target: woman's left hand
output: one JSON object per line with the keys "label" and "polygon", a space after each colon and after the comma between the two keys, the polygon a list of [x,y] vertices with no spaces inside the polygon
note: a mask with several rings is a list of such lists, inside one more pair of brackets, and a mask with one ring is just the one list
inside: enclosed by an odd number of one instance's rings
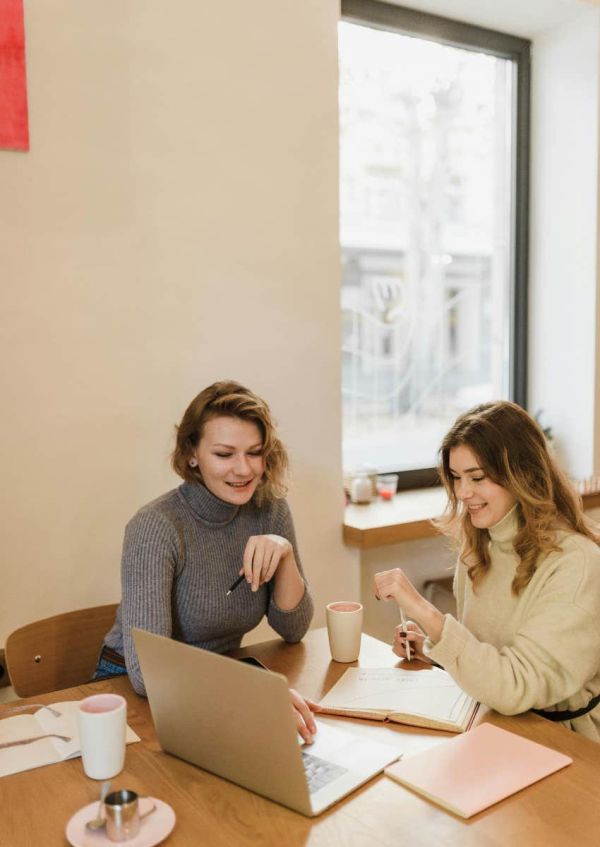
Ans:
{"label": "woman's left hand", "polygon": [[410,650],[410,659],[417,659],[421,661],[430,662],[430,659],[423,653],[423,646],[426,636],[417,624],[412,621],[407,621],[406,628],[401,624],[396,626],[394,634],[394,638],[392,646],[393,652],[401,658],[405,659],[409,658],[407,651],[407,642]]}
{"label": "woman's left hand", "polygon": [[243,565],[239,573],[244,575],[253,592],[257,591],[260,585],[271,580],[280,564],[291,555],[293,558],[293,549],[291,543],[285,538],[274,534],[266,535],[252,536],[248,539],[243,558]]}

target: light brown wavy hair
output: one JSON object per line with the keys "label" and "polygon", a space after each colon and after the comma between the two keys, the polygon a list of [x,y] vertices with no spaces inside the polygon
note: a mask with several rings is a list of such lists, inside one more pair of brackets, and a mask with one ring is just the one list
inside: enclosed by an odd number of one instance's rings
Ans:
{"label": "light brown wavy hair", "polygon": [[267,403],[249,389],[234,381],[218,381],[201,391],[190,403],[176,429],[176,444],[171,457],[171,464],[176,473],[186,481],[192,483],[203,482],[200,469],[190,467],[189,462],[202,437],[205,424],[211,419],[222,416],[241,419],[255,424],[261,435],[265,471],[253,498],[259,505],[283,497],[287,490],[285,482],[288,465],[288,457],[284,446],[279,438]]}
{"label": "light brown wavy hair", "polygon": [[441,531],[454,537],[458,544],[460,561],[465,564],[475,589],[485,576],[490,566],[488,530],[474,527],[469,515],[457,498],[450,470],[450,451],[462,444],[474,453],[482,470],[492,481],[508,490],[516,500],[516,512],[519,529],[513,543],[519,562],[512,584],[512,594],[517,595],[528,585],[544,555],[560,549],[556,533],[560,530],[570,530],[584,535],[600,544],[600,537],[593,530],[584,515],[580,498],[550,452],[544,435],[537,422],[519,406],[506,400],[479,405],[459,417],[444,439],[440,449],[440,474],[449,498],[445,514],[435,524]]}

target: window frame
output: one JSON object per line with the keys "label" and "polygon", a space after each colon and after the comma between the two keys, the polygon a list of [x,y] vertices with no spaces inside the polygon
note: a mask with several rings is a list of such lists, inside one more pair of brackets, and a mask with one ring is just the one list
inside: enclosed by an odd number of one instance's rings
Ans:
{"label": "window frame", "polygon": [[[510,348],[509,399],[527,409],[528,364],[529,212],[531,58],[531,42],[527,39],[436,15],[376,0],[341,0],[341,20],[410,36],[420,37],[446,45],[484,53],[510,60],[514,63],[515,79],[512,107],[512,126],[515,130],[511,169],[512,193],[509,298],[509,344]],[[422,468],[399,472],[398,490],[439,485],[438,468]]]}

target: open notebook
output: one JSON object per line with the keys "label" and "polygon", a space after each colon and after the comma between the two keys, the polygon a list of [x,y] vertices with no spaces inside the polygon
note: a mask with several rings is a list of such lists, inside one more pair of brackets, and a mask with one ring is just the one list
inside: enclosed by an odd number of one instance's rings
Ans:
{"label": "open notebook", "polygon": [[319,703],[324,713],[379,720],[385,720],[412,725],[457,732],[461,732],[469,728],[479,704],[459,688],[450,675],[441,669],[433,668],[420,671],[391,668],[376,669],[368,668],[350,668]]}
{"label": "open notebook", "polygon": [[490,724],[485,723],[460,736],[447,740],[385,769],[386,775],[461,817],[468,818],[507,797],[572,763],[572,759],[561,753]]}
{"label": "open notebook", "polygon": [[[16,715],[0,719],[0,777],[81,756],[79,739],[77,713],[80,701],[65,701],[51,704],[50,708],[40,708],[33,714]],[[128,726],[126,732],[126,744],[140,740],[136,733]]]}

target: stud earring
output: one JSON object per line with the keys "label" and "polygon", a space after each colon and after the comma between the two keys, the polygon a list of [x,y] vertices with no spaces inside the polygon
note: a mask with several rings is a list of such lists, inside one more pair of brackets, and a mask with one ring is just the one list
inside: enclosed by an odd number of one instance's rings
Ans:
{"label": "stud earring", "polygon": [[195,458],[191,458],[189,461],[189,466],[192,468],[196,468],[198,464],[197,459]]}

